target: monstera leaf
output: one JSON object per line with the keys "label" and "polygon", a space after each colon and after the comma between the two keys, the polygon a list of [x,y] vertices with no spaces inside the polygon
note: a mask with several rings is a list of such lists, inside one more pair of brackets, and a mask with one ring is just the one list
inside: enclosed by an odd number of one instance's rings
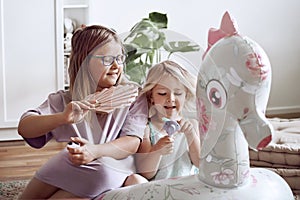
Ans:
{"label": "monstera leaf", "polygon": [[123,41],[125,48],[127,52],[126,67],[125,72],[128,77],[133,81],[142,84],[145,78],[146,74],[150,67],[157,63],[161,61],[161,50],[169,52],[168,58],[172,53],[179,52],[186,52],[197,51],[201,48],[197,44],[193,44],[188,41],[167,41],[167,36],[165,31],[167,28],[168,20],[167,15],[157,12],[149,13],[149,18],[144,18],[133,26],[128,34]]}
{"label": "monstera leaf", "polygon": [[184,52],[199,51],[200,49],[199,45],[196,44],[189,41],[173,41],[166,44],[164,44],[164,49],[169,52],[170,52],[169,57],[172,53],[177,52]]}

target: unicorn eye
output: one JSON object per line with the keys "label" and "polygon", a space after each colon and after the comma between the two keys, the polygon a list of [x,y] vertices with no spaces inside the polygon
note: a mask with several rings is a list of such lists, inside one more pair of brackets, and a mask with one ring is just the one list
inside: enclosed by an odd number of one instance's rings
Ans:
{"label": "unicorn eye", "polygon": [[215,80],[211,80],[207,85],[206,92],[208,98],[211,104],[215,106],[216,108],[223,109],[226,104],[227,99],[227,95],[225,90],[223,86],[219,81]]}

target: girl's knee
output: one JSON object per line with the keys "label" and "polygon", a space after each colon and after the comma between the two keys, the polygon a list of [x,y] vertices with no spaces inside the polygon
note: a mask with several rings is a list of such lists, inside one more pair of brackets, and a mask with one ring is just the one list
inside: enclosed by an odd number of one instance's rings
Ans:
{"label": "girl's knee", "polygon": [[124,186],[134,185],[137,184],[144,183],[148,182],[148,180],[142,176],[138,174],[131,174],[131,175],[127,177],[123,185]]}

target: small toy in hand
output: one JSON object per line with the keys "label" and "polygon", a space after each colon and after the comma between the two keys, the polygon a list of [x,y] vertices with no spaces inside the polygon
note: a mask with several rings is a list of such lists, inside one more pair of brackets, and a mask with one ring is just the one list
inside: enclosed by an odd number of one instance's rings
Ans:
{"label": "small toy in hand", "polygon": [[70,148],[75,148],[73,149],[80,147],[80,144],[76,142],[72,141],[68,142],[68,145],[66,145]]}
{"label": "small toy in hand", "polygon": [[165,123],[163,127],[163,128],[167,133],[170,136],[176,132],[176,131],[180,130],[181,127],[180,126],[177,122],[166,118],[162,118],[162,119]]}

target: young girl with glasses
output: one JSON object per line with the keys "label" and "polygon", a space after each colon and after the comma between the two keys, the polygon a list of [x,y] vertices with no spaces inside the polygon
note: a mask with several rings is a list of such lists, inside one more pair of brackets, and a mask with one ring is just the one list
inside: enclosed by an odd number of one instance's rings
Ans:
{"label": "young girl with glasses", "polygon": [[[135,157],[138,172],[149,180],[156,180],[193,174],[194,169],[197,170],[195,166],[199,166],[200,158],[200,140],[197,120],[188,118],[187,116],[193,116],[196,112],[196,103],[195,99],[196,87],[196,78],[178,64],[172,61],[166,60],[152,67],[147,74],[146,81],[142,90],[142,94],[146,94],[148,102],[149,112],[148,124],[145,130],[144,138]],[[170,134],[165,125],[166,121],[173,121],[178,127],[174,127],[175,132]]]}
{"label": "young girl with glasses", "polygon": [[72,49],[69,68],[70,86],[69,91],[60,91],[50,94],[44,103],[36,108],[26,111],[21,117],[18,128],[19,133],[29,145],[35,148],[41,148],[52,139],[61,142],[74,142],[71,146],[67,147],[49,160],[38,170],[27,186],[20,198],[25,199],[72,198],[82,197],[91,199],[107,191],[146,180],[140,176],[134,175],[134,161],[131,155],[136,152],[143,137],[143,132],[147,122],[147,102],[145,96],[138,97],[138,88],[135,84],[128,81],[123,74],[125,63],[125,53],[122,43],[115,32],[105,27],[93,25],[81,28],[75,32],[72,38]]}

